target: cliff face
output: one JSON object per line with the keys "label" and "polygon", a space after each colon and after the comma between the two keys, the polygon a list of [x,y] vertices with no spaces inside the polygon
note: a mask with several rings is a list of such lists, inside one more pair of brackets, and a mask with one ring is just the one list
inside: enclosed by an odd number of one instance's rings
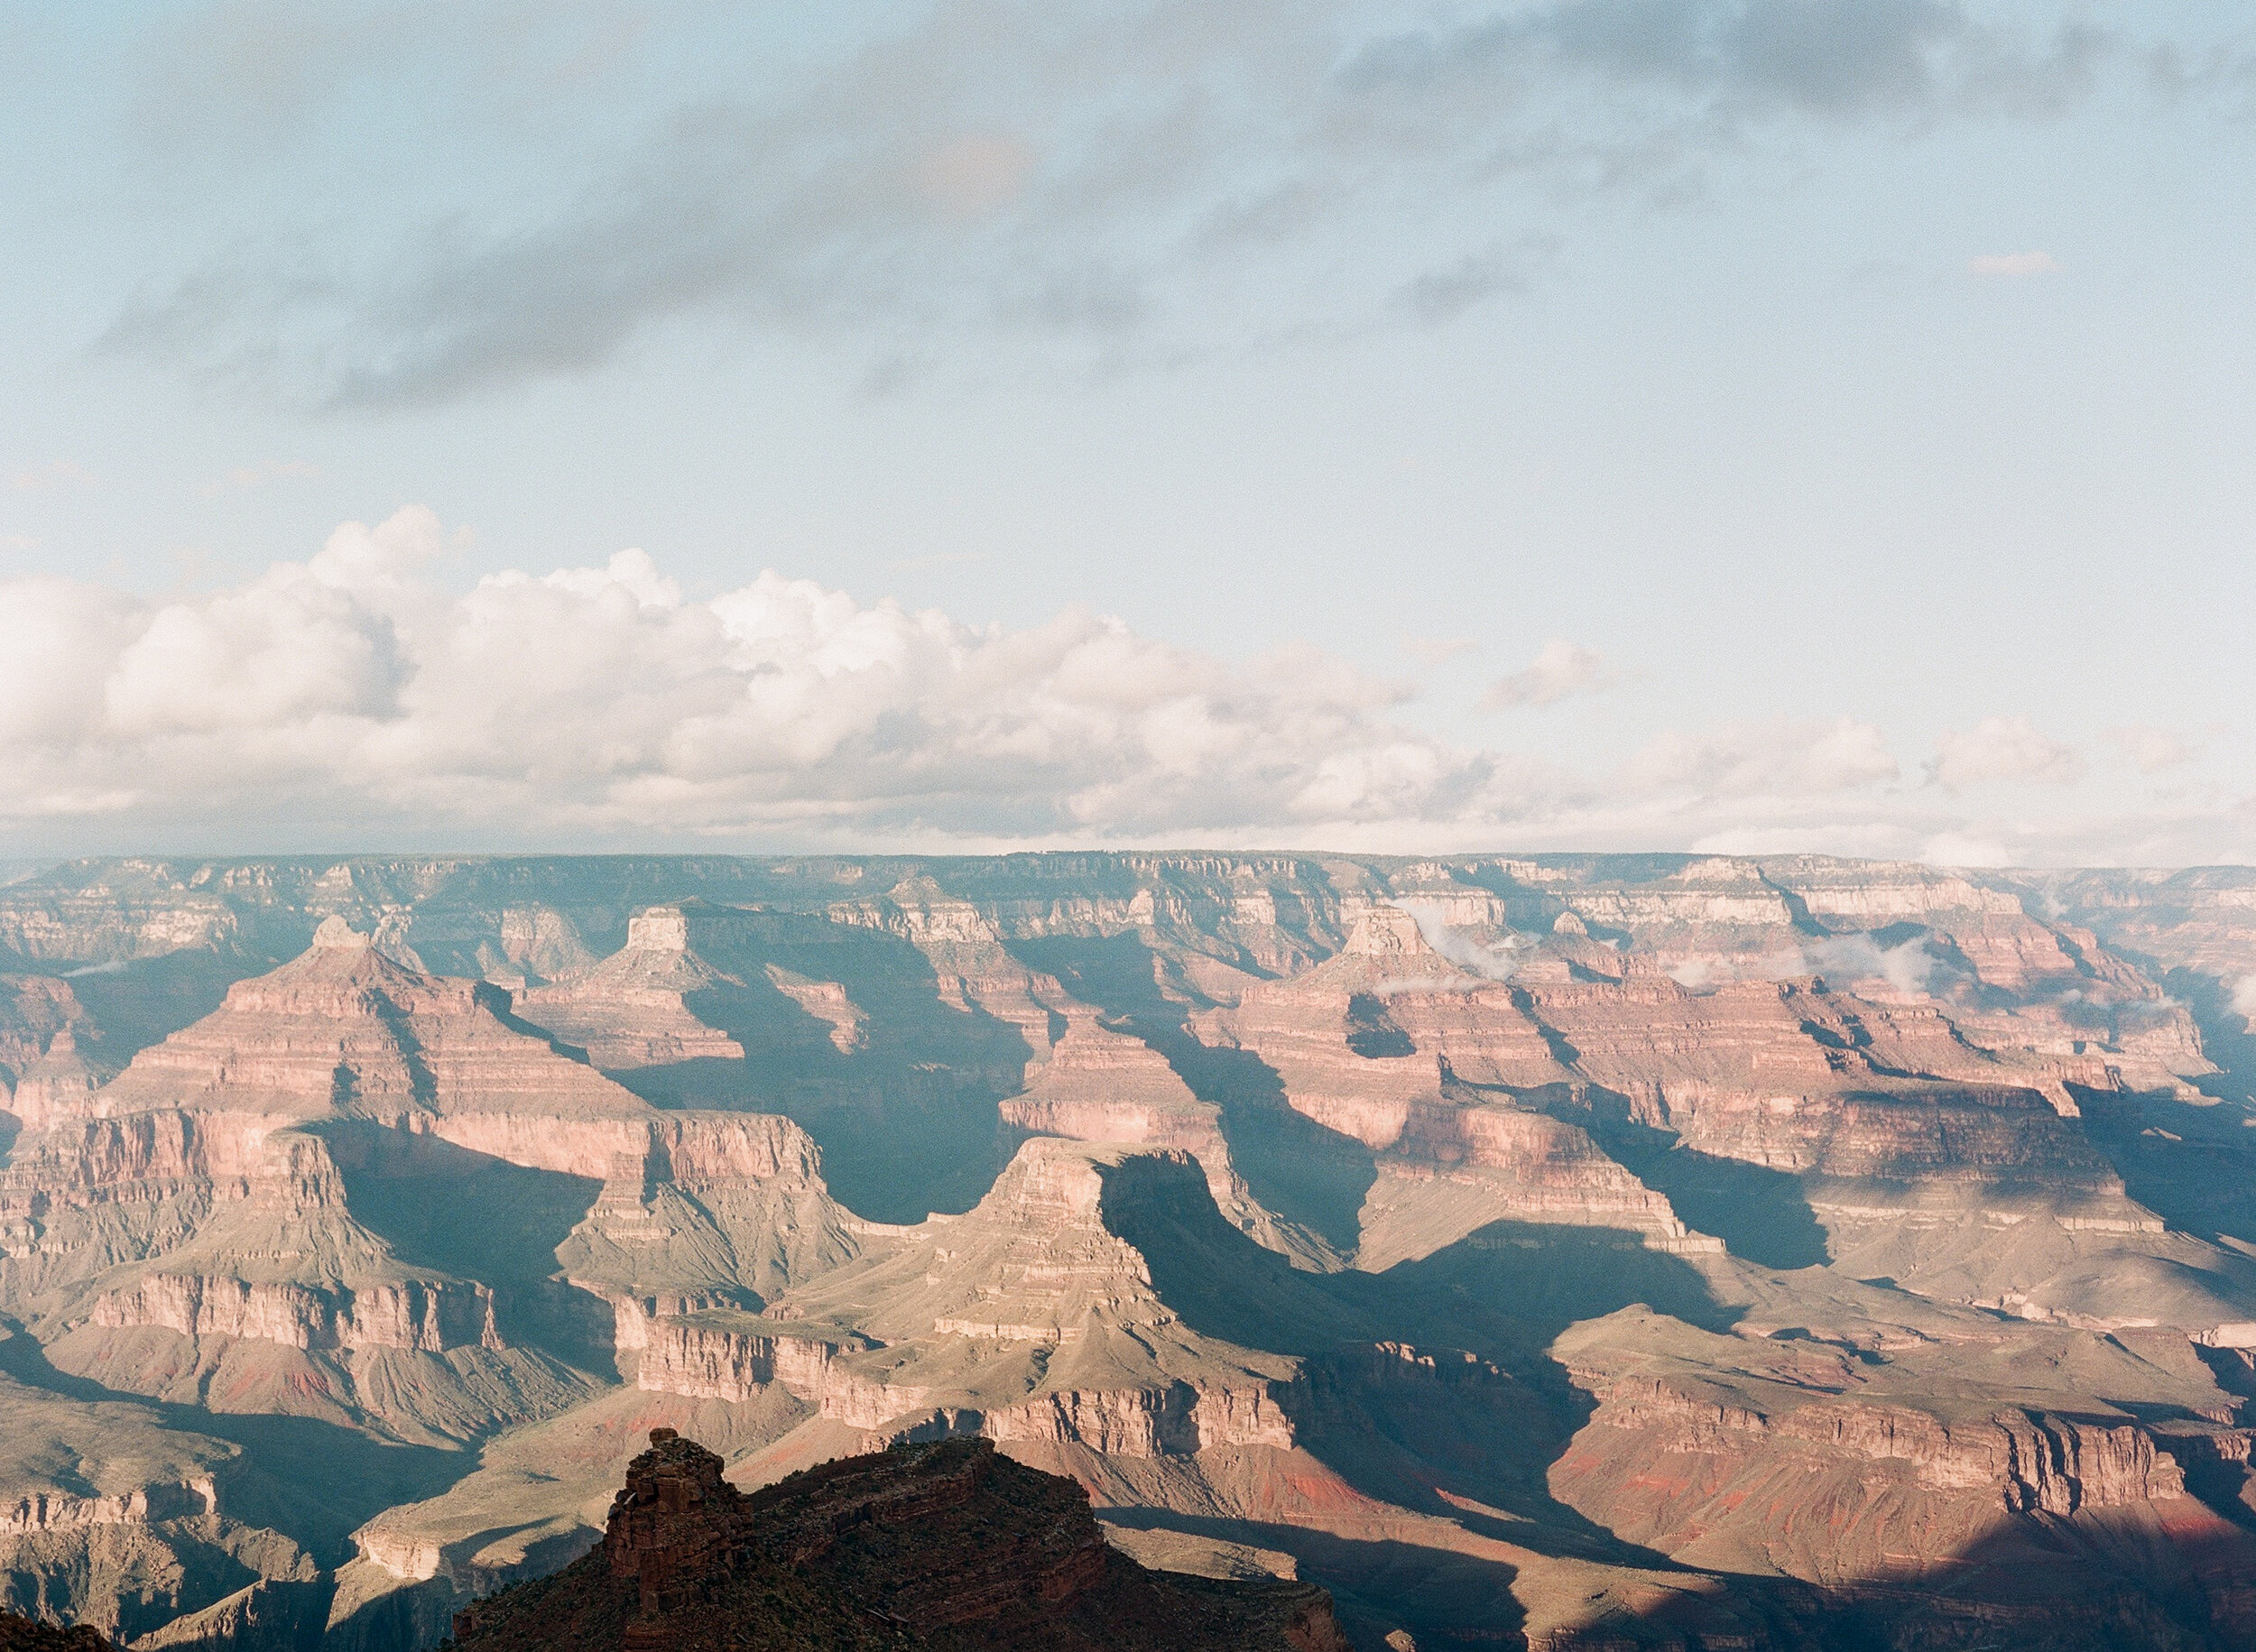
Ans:
{"label": "cliff face", "polygon": [[744,1498],[723,1478],[721,1459],[667,1430],[657,1430],[612,1505],[601,1549],[552,1578],[520,1586],[459,1613],[455,1632],[464,1648],[616,1647],[983,1647],[1294,1648],[1296,1652],[1347,1652],[1322,1592],[1297,1583],[1220,1584],[1149,1573],[1108,1547],[1078,1487],[1008,1462],[980,1441],[913,1447],[834,1463]]}
{"label": "cliff face", "polygon": [[[1298,1366],[1197,1334],[1158,1297],[1143,1255],[1105,1225],[1106,1177],[1135,1157],[1134,1150],[1038,1139],[1026,1144],[981,1205],[960,1218],[937,1218],[783,1296],[763,1318],[715,1312],[656,1323],[639,1380],[645,1387],[745,1398],[766,1382],[781,1384],[816,1410],[808,1431],[851,1430],[867,1445],[955,1433],[1138,1457],[1191,1454],[1220,1445],[1292,1445],[1292,1430],[1279,1397]],[[1156,1158],[1192,1197],[1203,1195],[1205,1177],[1185,1154]]]}
{"label": "cliff face", "polygon": [[0,1315],[1,1394],[71,1453],[0,1452],[0,1598],[156,1645],[401,1652],[431,1643],[469,1595],[564,1565],[601,1538],[619,1467],[654,1426],[696,1433],[749,1485],[894,1444],[971,1441],[1078,1481],[1125,1543],[1215,1573],[1297,1571],[1331,1585],[1359,1642],[1431,1647],[1827,1644],[2231,1647],[2251,1638],[2256,1324],[2256,1034],[2240,1006],[2256,965],[2256,896],[2241,872],[2039,876],[1789,858],[1135,855],[88,863],[0,889]]}
{"label": "cliff face", "polygon": [[709,990],[730,980],[690,952],[688,921],[680,909],[657,908],[637,915],[630,921],[626,947],[598,964],[573,972],[559,982],[515,993],[516,1013],[586,1051],[593,1064],[606,1071],[630,1070],[691,1060],[740,1060],[746,1052],[735,1039],[700,1020],[686,1002],[688,995]]}
{"label": "cliff face", "polygon": [[[2141,1612],[2191,1612],[2230,1645],[2253,1633],[2247,1539],[2241,1527],[2190,1493],[2180,1457],[2213,1437],[2209,1429],[2174,1437],[2089,1397],[2122,1380],[2128,1351],[2064,1343],[2048,1351],[2053,1384],[2002,1393],[1978,1381],[1995,1348],[1937,1346],[1868,1367],[1839,1348],[1807,1341],[1724,1346],[1639,1310],[1575,1330],[1561,1344],[1560,1356],[1597,1402],[1595,1415],[1549,1471],[1556,1494],[1621,1534],[1691,1564],[1739,1566],[1754,1560],[1847,1596],[1895,1602],[1913,1583],[1928,1597],[1906,1617],[1931,1637],[1974,1620],[1995,1620],[2014,1637],[2056,1635],[2075,1645],[2098,1634],[2132,1592]],[[2180,1372],[2185,1416],[2215,1404],[2196,1366]]]}

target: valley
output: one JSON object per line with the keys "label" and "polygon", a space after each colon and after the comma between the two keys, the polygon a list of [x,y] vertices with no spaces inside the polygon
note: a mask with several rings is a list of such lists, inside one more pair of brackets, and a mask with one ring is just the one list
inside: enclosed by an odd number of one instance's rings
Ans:
{"label": "valley", "polygon": [[2256,871],[1981,872],[1804,857],[1068,854],[958,858],[535,857],[80,861],[0,888],[0,1608],[97,1627],[123,1647],[419,1652],[476,1599],[590,1552],[627,1463],[663,1428],[712,1451],[744,1493],[885,1447],[969,1440],[1083,1487],[1113,1547],[1157,1571],[1321,1585],[1357,1648],[2229,1648],[2256,1644]]}

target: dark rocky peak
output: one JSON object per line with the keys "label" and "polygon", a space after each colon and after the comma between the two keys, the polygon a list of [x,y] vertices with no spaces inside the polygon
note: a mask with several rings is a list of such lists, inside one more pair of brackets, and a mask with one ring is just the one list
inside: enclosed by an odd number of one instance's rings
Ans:
{"label": "dark rocky peak", "polygon": [[984,1438],[926,1443],[834,1462],[744,1496],[725,1479],[721,1457],[661,1426],[633,1463],[610,1510],[604,1546],[556,1574],[507,1590],[458,1614],[455,1629],[461,1652],[794,1652],[811,1647],[1086,1652],[1348,1652],[1323,1590],[1286,1581],[1226,1583],[1149,1571],[1108,1547],[1080,1485],[1005,1459]]}

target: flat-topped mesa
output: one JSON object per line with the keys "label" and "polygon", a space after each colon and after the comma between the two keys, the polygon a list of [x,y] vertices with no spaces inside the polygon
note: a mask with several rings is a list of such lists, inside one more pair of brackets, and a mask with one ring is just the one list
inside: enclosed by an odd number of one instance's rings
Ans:
{"label": "flat-topped mesa", "polygon": [[516,992],[513,1007],[520,1017],[584,1050],[599,1069],[624,1071],[695,1060],[741,1060],[746,1052],[735,1038],[700,1019],[686,1001],[688,994],[736,983],[692,950],[689,915],[679,906],[647,908],[630,918],[626,946],[599,964],[550,984]]}
{"label": "flat-topped mesa", "polygon": [[678,907],[651,907],[630,917],[625,950],[632,951],[685,954],[690,946],[687,914]]}

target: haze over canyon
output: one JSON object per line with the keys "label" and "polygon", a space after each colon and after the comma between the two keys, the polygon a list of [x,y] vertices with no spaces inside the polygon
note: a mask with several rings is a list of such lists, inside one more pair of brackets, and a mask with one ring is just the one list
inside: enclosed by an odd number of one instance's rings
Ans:
{"label": "haze over canyon", "polygon": [[710,1448],[740,1490],[892,1444],[970,1438],[1084,1487],[1113,1548],[1160,1572],[1320,1584],[1353,1645],[1738,1647],[2242,1647],[2256,1635],[2256,872],[1954,873],[1906,863],[1652,855],[1435,860],[1207,854],[764,859],[638,857],[79,862],[0,888],[6,1159],[0,1170],[0,1584],[9,1609],[93,1625],[128,1647],[421,1648],[477,1595],[558,1569],[598,1541],[626,1462],[661,1427]]}
{"label": "haze over canyon", "polygon": [[0,12],[0,1652],[2256,1652],[2256,13],[2217,0],[976,0],[800,7],[657,0],[165,0]]}

